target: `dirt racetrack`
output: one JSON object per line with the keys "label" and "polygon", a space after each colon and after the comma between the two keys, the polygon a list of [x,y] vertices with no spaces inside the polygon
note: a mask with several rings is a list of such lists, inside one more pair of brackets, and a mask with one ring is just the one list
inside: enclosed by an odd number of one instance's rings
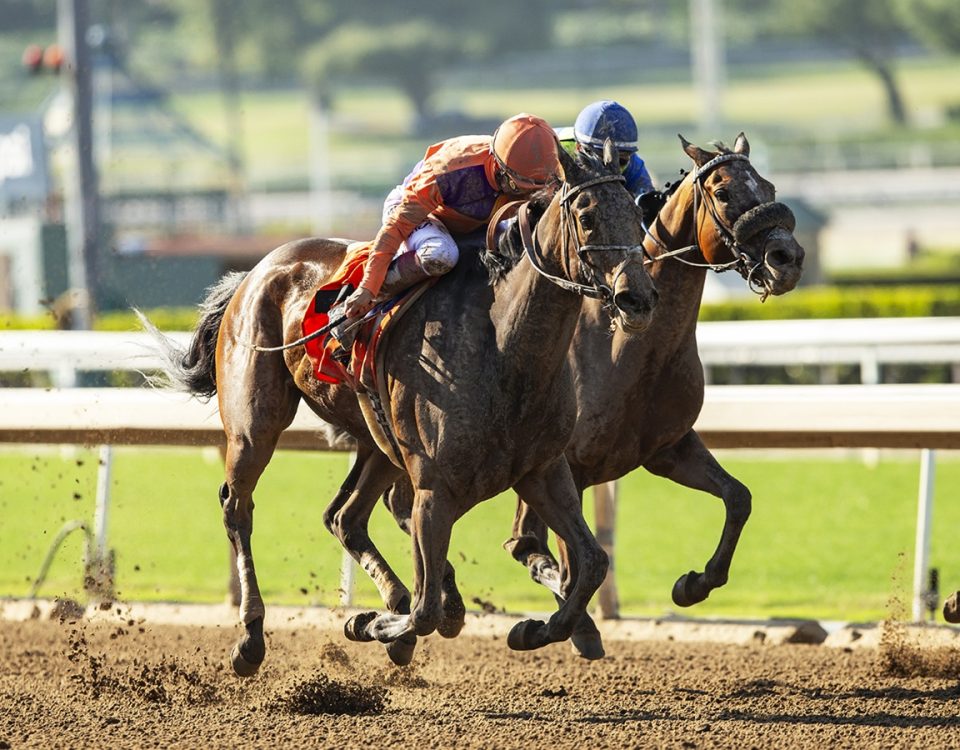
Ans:
{"label": "dirt racetrack", "polygon": [[893,747],[956,748],[960,742],[960,650],[954,645],[920,645],[904,628],[888,628],[880,641],[849,634],[847,646],[776,644],[759,631],[745,643],[685,642],[671,634],[656,640],[607,640],[607,658],[591,664],[573,656],[565,643],[530,653],[509,652],[501,632],[467,629],[479,634],[446,641],[434,636],[420,642],[413,665],[403,670],[390,666],[380,645],[350,643],[333,630],[293,622],[268,630],[268,657],[258,676],[244,682],[233,676],[226,657],[239,630],[233,626],[159,624],[120,608],[94,620],[0,620],[0,748],[294,748],[298,747],[525,748],[758,748]]}

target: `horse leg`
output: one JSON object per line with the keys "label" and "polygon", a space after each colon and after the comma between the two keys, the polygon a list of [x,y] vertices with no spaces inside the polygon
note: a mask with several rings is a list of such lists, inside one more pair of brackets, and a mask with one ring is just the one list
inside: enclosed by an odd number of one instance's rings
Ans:
{"label": "horse leg", "polygon": [[368,449],[358,449],[356,461],[338,493],[324,512],[323,521],[326,527],[365,571],[377,587],[386,607],[392,612],[409,613],[410,595],[407,588],[394,572],[370,538],[368,532],[369,518],[378,498],[400,476],[400,471],[379,450],[375,451]]}
{"label": "horse leg", "polygon": [[[231,655],[233,669],[238,676],[245,677],[253,675],[257,671],[265,656],[263,629],[265,611],[255,572],[251,543],[254,504],[253,491],[275,448],[282,426],[275,435],[261,436],[263,440],[251,440],[247,437],[233,434],[228,438],[225,465],[226,480],[220,489],[219,494],[227,536],[235,551],[240,588],[240,615],[247,634],[235,645]],[[296,404],[295,400],[292,407],[295,413]]]}
{"label": "horse leg", "polygon": [[527,567],[532,580],[546,587],[556,595],[560,596],[562,581],[559,564],[549,549],[547,527],[538,514],[518,494],[517,505],[513,526],[512,536],[503,546],[519,562]]}
{"label": "horse leg", "polygon": [[359,631],[364,637],[387,643],[395,641],[411,633],[422,637],[435,631],[443,615],[441,603],[441,585],[444,573],[452,526],[458,516],[449,494],[438,490],[417,490],[411,515],[415,579],[414,596],[412,610],[409,615],[396,614],[366,615],[356,616],[354,630]]}
{"label": "horse leg", "polygon": [[943,609],[943,616],[946,621],[953,624],[960,624],[960,591],[956,591],[944,602]]}
{"label": "horse leg", "polygon": [[604,580],[608,564],[607,556],[591,532],[583,517],[578,493],[566,459],[560,456],[541,473],[527,475],[514,487],[544,521],[570,548],[569,561],[561,594],[563,603],[546,624],[531,619],[517,624],[507,638],[510,648],[523,650],[536,648],[570,638],[586,610],[591,598]]}
{"label": "horse leg", "polygon": [[[441,586],[441,603],[443,614],[436,631],[444,638],[454,638],[460,633],[465,623],[466,608],[456,584],[455,571],[451,563],[447,560]],[[411,520],[414,492],[413,487],[408,477],[404,476],[396,482],[383,497],[385,504],[393,516],[399,527],[409,535],[413,533]]]}
{"label": "horse leg", "polygon": [[[562,605],[565,576],[562,571],[566,570],[567,551],[562,539],[558,539],[559,556],[562,564],[552,555],[547,542],[547,526],[535,511],[519,495],[513,527],[513,537],[503,545],[516,559],[527,567],[532,579],[552,591],[558,603]],[[600,633],[591,616],[586,611],[577,623],[571,636],[571,645],[574,652],[587,659],[593,660],[602,658],[605,654]],[[582,492],[580,495],[582,509]]]}
{"label": "horse leg", "polygon": [[[400,473],[381,451],[368,451],[359,454],[350,474],[324,515],[325,526],[335,536],[375,583],[388,610],[395,614],[408,615],[410,611],[410,595],[408,589],[397,576],[369,537],[368,530],[369,518],[378,498],[394,480],[399,479]],[[398,666],[405,666],[411,662],[416,644],[416,635],[411,633],[388,643],[385,648],[391,661]],[[372,619],[370,612],[351,618],[345,625],[345,636],[353,640],[373,640],[366,634],[364,625]]]}
{"label": "horse leg", "polygon": [[748,488],[722,468],[704,444],[695,431],[691,430],[678,442],[654,455],[644,466],[649,471],[685,486],[707,492],[722,499],[725,507],[725,519],[719,543],[713,555],[706,564],[704,574],[692,570],[678,579],[673,588],[672,597],[675,605],[687,607],[705,600],[713,589],[723,586],[727,582],[731,563],[741,532],[751,512],[752,497]]}

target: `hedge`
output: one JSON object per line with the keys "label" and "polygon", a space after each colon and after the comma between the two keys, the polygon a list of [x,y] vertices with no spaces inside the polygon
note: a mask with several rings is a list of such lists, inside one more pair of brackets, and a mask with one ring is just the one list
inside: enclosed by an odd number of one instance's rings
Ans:
{"label": "hedge", "polygon": [[802,288],[783,296],[769,298],[762,304],[755,298],[712,304],[703,304],[699,320],[813,319],[840,318],[960,316],[960,285],[928,285],[924,286],[828,287]]}

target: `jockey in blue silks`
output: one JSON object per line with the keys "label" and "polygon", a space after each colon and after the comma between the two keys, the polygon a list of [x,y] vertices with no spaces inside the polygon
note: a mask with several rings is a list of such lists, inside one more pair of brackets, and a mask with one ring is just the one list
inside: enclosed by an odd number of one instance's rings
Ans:
{"label": "jockey in blue silks", "polygon": [[626,188],[636,198],[654,189],[651,177],[642,159],[638,154],[638,130],[635,120],[625,107],[612,100],[601,100],[587,105],[577,117],[574,126],[558,129],[556,133],[561,145],[573,156],[578,149],[592,149],[602,156],[604,143],[607,138],[611,139],[618,150],[621,169],[626,181]]}

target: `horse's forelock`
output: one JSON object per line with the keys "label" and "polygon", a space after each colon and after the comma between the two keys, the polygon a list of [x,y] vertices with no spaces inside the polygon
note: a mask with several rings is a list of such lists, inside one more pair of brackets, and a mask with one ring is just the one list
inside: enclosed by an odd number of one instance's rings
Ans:
{"label": "horse's forelock", "polygon": [[608,165],[605,163],[603,157],[592,149],[581,149],[576,152],[575,157],[576,165],[586,172],[586,174],[578,175],[575,182],[572,180],[567,180],[572,186],[580,182],[584,182],[588,179],[606,174],[614,174],[619,172],[619,164]]}

